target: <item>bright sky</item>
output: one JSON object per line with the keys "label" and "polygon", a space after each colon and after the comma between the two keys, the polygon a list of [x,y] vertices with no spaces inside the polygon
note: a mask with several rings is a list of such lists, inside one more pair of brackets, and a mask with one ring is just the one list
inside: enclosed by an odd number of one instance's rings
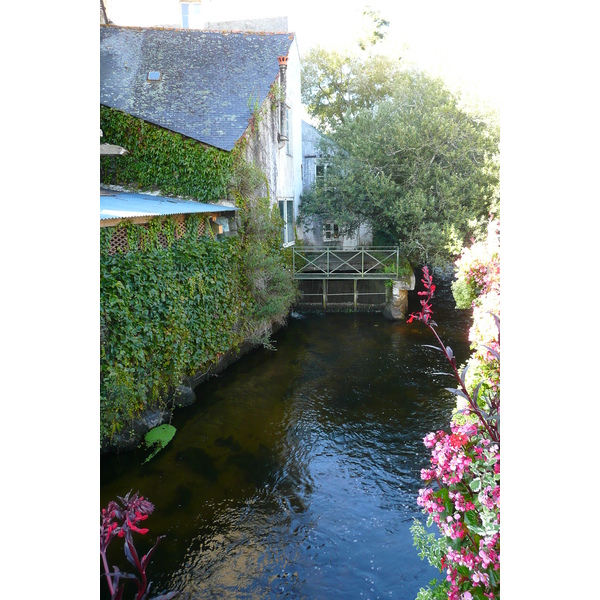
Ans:
{"label": "bright sky", "polygon": [[233,18],[287,16],[289,29],[297,34],[301,54],[317,44],[330,48],[343,48],[351,45],[361,32],[362,11],[367,6],[380,12],[381,17],[390,22],[385,49],[415,62],[421,67],[437,75],[442,75],[450,85],[460,85],[466,92],[473,92],[499,107],[499,82],[501,47],[499,3],[468,0],[432,0],[428,1],[402,0],[306,0],[284,3],[277,0],[205,0],[207,10],[227,10]]}
{"label": "bright sky", "polygon": [[[501,42],[499,22],[501,3],[481,0],[307,0],[283,2],[279,0],[203,0],[201,8],[206,21],[288,16],[288,29],[296,33],[301,54],[318,44],[331,49],[351,46],[360,34],[363,9],[368,6],[390,22],[385,46],[392,54],[399,55],[436,75],[441,75],[450,86],[459,86],[468,93],[473,93],[499,108],[499,81]],[[107,0],[106,5],[111,19],[110,3],[121,11],[128,8],[139,22],[134,23],[114,21],[118,24],[150,25],[151,13],[172,6],[177,10],[177,0]]]}

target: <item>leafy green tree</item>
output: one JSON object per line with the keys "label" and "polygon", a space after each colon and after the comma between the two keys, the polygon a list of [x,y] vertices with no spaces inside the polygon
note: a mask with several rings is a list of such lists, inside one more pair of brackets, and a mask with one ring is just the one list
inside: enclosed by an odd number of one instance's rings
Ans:
{"label": "leafy green tree", "polygon": [[303,96],[309,111],[329,136],[322,150],[326,153],[326,177],[319,180],[315,188],[303,196],[301,219],[306,223],[314,216],[336,221],[343,233],[351,233],[363,222],[370,223],[375,231],[399,244],[404,254],[414,263],[442,263],[455,256],[467,241],[482,234],[490,212],[496,206],[499,171],[497,162],[499,131],[492,121],[466,111],[441,80],[414,69],[407,69],[389,57],[370,55],[362,57],[316,49],[305,59]]}
{"label": "leafy green tree", "polygon": [[363,109],[372,109],[381,101],[391,97],[394,77],[401,71],[400,61],[381,55],[362,56],[346,52],[330,51],[317,46],[309,51],[303,60],[302,77],[302,100],[308,111],[317,121],[320,128],[328,132],[334,131],[351,120]]}
{"label": "leafy green tree", "polygon": [[375,46],[387,36],[385,29],[390,23],[368,7],[363,12],[363,34],[357,41],[357,53],[329,51],[319,46],[312,48],[304,58],[301,76],[302,99],[310,114],[317,119],[320,127],[326,131],[332,131],[354,117],[358,111],[364,108],[371,108],[391,94],[390,82],[399,70],[399,61],[374,53]]}

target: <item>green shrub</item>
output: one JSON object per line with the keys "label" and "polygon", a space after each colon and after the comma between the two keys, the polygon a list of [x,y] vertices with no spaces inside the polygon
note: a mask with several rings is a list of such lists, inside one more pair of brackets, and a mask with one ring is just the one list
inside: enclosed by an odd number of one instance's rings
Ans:
{"label": "green shrub", "polygon": [[[209,238],[194,239],[190,236],[176,241],[167,249],[147,244],[147,249],[110,256],[107,252],[101,252],[101,410],[102,438],[109,437],[122,428],[124,423],[148,408],[157,406],[160,399],[186,376],[217,359],[219,355],[240,343],[248,295],[240,287],[238,271],[239,243],[234,239],[218,242]],[[135,225],[123,225],[131,229]]]}
{"label": "green shrub", "polygon": [[476,287],[472,284],[467,283],[465,279],[461,278],[452,282],[452,293],[456,303],[456,307],[459,309],[470,309],[473,301],[477,298],[478,294]]}

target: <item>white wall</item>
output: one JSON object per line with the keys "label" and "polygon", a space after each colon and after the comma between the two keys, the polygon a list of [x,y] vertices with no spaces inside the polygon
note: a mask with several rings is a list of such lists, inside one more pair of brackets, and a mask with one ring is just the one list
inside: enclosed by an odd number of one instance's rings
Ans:
{"label": "white wall", "polygon": [[[290,111],[291,155],[289,155],[286,146],[279,150],[280,176],[278,180],[277,194],[279,198],[293,198],[294,204],[294,221],[297,217],[302,189],[302,117],[300,87],[300,74],[301,70],[299,50],[295,39],[289,50],[286,78],[286,103]],[[299,227],[297,233],[299,237],[301,232]]]}
{"label": "white wall", "polygon": [[302,124],[300,86],[300,59],[296,41],[294,41],[289,50],[286,74],[286,104],[290,110],[291,156],[285,144],[279,149],[278,135],[279,131],[279,102],[274,102],[268,98],[261,108],[261,115],[258,124],[253,131],[249,130],[248,140],[245,152],[246,159],[254,163],[262,169],[266,176],[268,184],[261,192],[268,196],[272,205],[278,205],[279,200],[293,200],[294,208],[294,221],[297,216],[302,188]]}

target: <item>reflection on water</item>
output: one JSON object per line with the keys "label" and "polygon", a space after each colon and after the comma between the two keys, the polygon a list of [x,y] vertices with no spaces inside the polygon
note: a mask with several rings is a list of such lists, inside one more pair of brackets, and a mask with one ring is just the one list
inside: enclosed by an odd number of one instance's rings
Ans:
{"label": "reflection on water", "polygon": [[[139,452],[101,458],[101,506],[113,498],[135,489],[153,502],[157,509],[147,522],[149,540],[140,539],[140,551],[158,535],[166,534],[148,570],[154,593],[182,589],[184,598],[411,598],[437,573],[416,555],[409,530],[413,516],[422,517],[416,503],[420,472],[428,457],[421,440],[428,431],[446,426],[454,399],[443,389],[453,384],[451,378],[433,373],[447,371],[440,354],[421,345],[434,343],[422,324],[391,323],[378,314],[327,314],[294,319],[276,337],[277,352],[257,350],[197,389],[198,403],[176,413],[173,422],[178,431],[170,445],[145,465]],[[446,289],[446,297],[435,304],[441,334],[462,361],[468,356],[468,313],[455,311]],[[115,554],[115,564],[125,566]]]}

